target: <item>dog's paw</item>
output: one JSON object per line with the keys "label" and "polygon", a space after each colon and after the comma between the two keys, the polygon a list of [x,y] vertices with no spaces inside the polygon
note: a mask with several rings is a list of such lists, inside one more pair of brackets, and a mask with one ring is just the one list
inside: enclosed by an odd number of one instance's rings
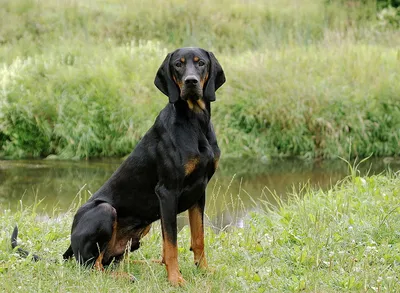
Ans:
{"label": "dog's paw", "polygon": [[184,286],[186,283],[185,279],[183,277],[180,273],[176,273],[174,274],[170,274],[172,275],[168,276],[168,281],[169,279],[170,284],[176,287],[179,286]]}
{"label": "dog's paw", "polygon": [[135,276],[131,274],[124,272],[112,272],[111,275],[116,279],[120,279],[132,282],[136,282],[137,280]]}

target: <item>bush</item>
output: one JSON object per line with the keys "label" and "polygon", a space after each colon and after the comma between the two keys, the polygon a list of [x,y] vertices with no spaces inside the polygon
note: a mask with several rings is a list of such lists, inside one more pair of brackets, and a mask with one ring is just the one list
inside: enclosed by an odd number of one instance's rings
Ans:
{"label": "bush", "polygon": [[233,3],[227,0],[218,3],[209,1],[199,10],[189,2],[176,1],[168,2],[158,0],[151,5],[138,1],[122,2],[65,1],[4,1],[0,9],[0,156],[13,157],[42,157],[53,155],[63,158],[84,158],[100,156],[123,156],[129,152],[152,124],[156,116],[167,100],[153,85],[154,75],[168,51],[186,45],[201,46],[214,51],[224,68],[228,81],[217,94],[218,102],[213,105],[213,120],[224,156],[297,156],[306,157],[367,156],[373,153],[380,156],[399,155],[399,102],[398,30],[376,30],[376,2],[344,1],[276,0]]}
{"label": "bush", "polygon": [[400,0],[376,0],[378,9],[388,8],[391,7],[399,7],[400,5]]}
{"label": "bush", "polygon": [[390,7],[386,8],[385,8],[380,11],[377,16],[379,21],[380,26],[384,27],[385,28],[390,28],[395,29],[400,28],[400,7],[396,8],[388,6]]}

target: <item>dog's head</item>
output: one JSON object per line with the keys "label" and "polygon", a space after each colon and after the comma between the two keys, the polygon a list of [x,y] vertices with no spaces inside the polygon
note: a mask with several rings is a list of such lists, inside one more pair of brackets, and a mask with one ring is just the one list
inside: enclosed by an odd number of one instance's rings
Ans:
{"label": "dog's head", "polygon": [[174,103],[181,99],[190,102],[194,102],[203,99],[207,100],[208,102],[215,101],[215,92],[225,81],[225,76],[221,66],[213,54],[200,48],[181,48],[169,53],[160,67],[158,71],[154,82],[157,88],[163,93],[169,97],[169,102]]}

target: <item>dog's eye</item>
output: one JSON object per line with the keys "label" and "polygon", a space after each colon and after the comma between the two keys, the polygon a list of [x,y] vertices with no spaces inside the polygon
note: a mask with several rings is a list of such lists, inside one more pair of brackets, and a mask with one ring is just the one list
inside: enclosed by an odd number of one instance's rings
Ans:
{"label": "dog's eye", "polygon": [[175,66],[178,67],[182,67],[182,62],[179,61],[175,63]]}
{"label": "dog's eye", "polygon": [[202,60],[201,59],[198,63],[199,66],[204,66],[205,64],[206,63]]}

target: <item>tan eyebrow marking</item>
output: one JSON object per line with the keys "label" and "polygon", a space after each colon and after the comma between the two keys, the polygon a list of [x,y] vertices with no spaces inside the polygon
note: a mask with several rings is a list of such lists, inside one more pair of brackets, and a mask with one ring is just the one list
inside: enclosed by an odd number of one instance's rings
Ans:
{"label": "tan eyebrow marking", "polygon": [[180,61],[183,63],[185,62],[185,58],[183,57],[179,59],[181,60]]}
{"label": "tan eyebrow marking", "polygon": [[200,61],[199,60],[199,57],[195,56],[193,60],[196,62]]}

